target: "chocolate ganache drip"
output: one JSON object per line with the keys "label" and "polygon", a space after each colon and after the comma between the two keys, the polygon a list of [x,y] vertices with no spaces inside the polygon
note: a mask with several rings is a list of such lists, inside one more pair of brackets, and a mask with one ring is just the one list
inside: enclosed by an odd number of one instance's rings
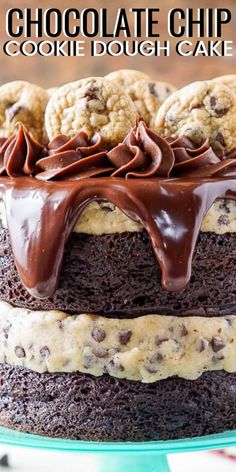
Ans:
{"label": "chocolate ganache drip", "polygon": [[101,151],[101,138],[97,135],[90,139],[82,130],[72,140],[64,136],[59,136],[51,142],[46,150],[32,139],[25,129],[21,126],[16,134],[7,140],[0,140],[1,169],[0,184],[0,197],[5,203],[8,226],[16,265],[23,284],[34,297],[45,298],[52,296],[58,287],[65,245],[80,214],[90,202],[108,200],[118,207],[129,217],[140,222],[149,234],[156,257],[162,272],[162,287],[169,291],[183,290],[190,279],[192,258],[203,217],[217,198],[236,198],[236,165],[235,152],[225,155],[216,155],[207,139],[197,149],[187,137],[168,140],[159,137],[139,122],[122,143],[109,152]]}

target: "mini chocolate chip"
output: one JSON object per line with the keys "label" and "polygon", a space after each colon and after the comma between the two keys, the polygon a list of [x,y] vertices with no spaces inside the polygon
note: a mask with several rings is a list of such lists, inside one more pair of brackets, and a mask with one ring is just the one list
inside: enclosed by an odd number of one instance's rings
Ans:
{"label": "mini chocolate chip", "polygon": [[163,343],[169,341],[169,338],[157,338],[155,342],[156,346],[159,346]]}
{"label": "mini chocolate chip", "polygon": [[225,146],[225,142],[223,134],[220,132],[218,132],[215,138],[215,140],[219,142],[222,146]]}
{"label": "mini chocolate chip", "polygon": [[159,98],[158,92],[157,92],[156,88],[155,83],[148,83],[148,88],[150,93],[158,98]]}
{"label": "mini chocolate chip", "polygon": [[16,346],[15,349],[15,353],[18,358],[22,358],[26,357],[26,354],[24,349],[20,346]]}
{"label": "mini chocolate chip", "polygon": [[146,367],[145,365],[145,369],[148,370],[146,371],[152,374],[154,374],[158,372],[158,369],[153,366],[147,365]]}
{"label": "mini chocolate chip", "polygon": [[103,341],[106,337],[106,331],[99,327],[94,327],[91,334],[94,340],[99,343]]}
{"label": "mini chocolate chip", "polygon": [[223,210],[228,214],[230,214],[230,212],[231,212],[229,207],[228,205],[228,201],[224,200],[223,201],[219,206],[220,209]]}
{"label": "mini chocolate chip", "polygon": [[15,117],[24,107],[23,107],[19,105],[15,104],[13,105],[9,108],[8,109],[7,111],[10,122],[12,122]]}
{"label": "mini chocolate chip", "polygon": [[218,363],[224,359],[224,356],[216,357],[218,356],[213,356],[212,359],[213,364],[217,364]]}
{"label": "mini chocolate chip", "polygon": [[84,357],[84,361],[83,366],[84,368],[89,369],[94,363],[94,358],[91,356],[88,355]]}
{"label": "mini chocolate chip", "polygon": [[2,329],[4,336],[5,339],[8,339],[8,337],[10,329],[10,325],[7,326]]}
{"label": "mini chocolate chip", "polygon": [[217,97],[214,95],[213,94],[210,98],[210,105],[211,107],[214,111],[219,117],[225,115],[227,112],[229,108],[229,106],[224,106],[221,104],[217,104]]}
{"label": "mini chocolate chip", "polygon": [[179,342],[175,339],[173,341],[175,345],[174,348],[175,352],[179,352],[180,350],[180,346]]}
{"label": "mini chocolate chip", "polygon": [[210,98],[210,104],[212,108],[214,108],[217,102],[216,97],[212,95]]}
{"label": "mini chocolate chip", "polygon": [[180,330],[180,336],[183,337],[187,336],[188,335],[188,331],[185,325],[183,323]]}
{"label": "mini chocolate chip", "polygon": [[115,205],[112,204],[107,202],[100,202],[99,205],[102,209],[103,211],[108,213],[109,212],[113,212],[115,209]]}
{"label": "mini chocolate chip", "polygon": [[233,323],[232,319],[228,318],[225,318],[225,319],[230,327],[231,326],[232,326]]}
{"label": "mini chocolate chip", "polygon": [[4,455],[0,457],[0,466],[3,467],[10,467],[9,463],[9,459],[7,454],[4,454]]}
{"label": "mini chocolate chip", "polygon": [[132,331],[130,330],[124,330],[120,332],[119,333],[119,340],[120,344],[125,345],[129,342],[132,335]]}
{"label": "mini chocolate chip", "polygon": [[112,359],[108,364],[108,370],[114,370],[118,372],[120,372],[124,371],[124,365],[123,367],[120,363],[116,362]]}
{"label": "mini chocolate chip", "polygon": [[98,358],[103,358],[107,356],[108,352],[107,348],[99,347],[92,350],[92,351],[94,355]]}
{"label": "mini chocolate chip", "polygon": [[205,351],[208,345],[208,341],[206,339],[202,338],[200,339],[199,352],[201,352]]}
{"label": "mini chocolate chip", "polygon": [[93,83],[90,84],[92,85],[88,85],[88,88],[86,90],[84,95],[87,99],[87,101],[96,100],[98,98],[96,94],[99,90],[99,88],[93,85]]}
{"label": "mini chocolate chip", "polygon": [[215,108],[215,112],[219,117],[223,116],[227,113],[229,108],[227,107],[224,107],[220,108]]}
{"label": "mini chocolate chip", "polygon": [[211,342],[211,346],[213,351],[216,352],[220,351],[222,349],[226,346],[225,342],[219,337],[214,337]]}
{"label": "mini chocolate chip", "polygon": [[158,363],[163,361],[163,355],[159,352],[156,353],[151,357],[149,361],[151,364]]}
{"label": "mini chocolate chip", "polygon": [[40,353],[41,357],[45,358],[49,357],[50,353],[50,348],[49,350],[48,346],[44,346],[40,349]]}
{"label": "mini chocolate chip", "polygon": [[58,321],[58,326],[60,330],[63,330],[64,329],[63,320],[58,320],[57,323]]}
{"label": "mini chocolate chip", "polygon": [[217,222],[220,226],[223,225],[227,226],[231,223],[230,222],[227,216],[225,215],[220,215],[220,216],[217,221]]}
{"label": "mini chocolate chip", "polygon": [[89,93],[88,91],[85,95],[85,96],[87,99],[87,101],[96,100],[97,98],[96,94],[94,92],[93,94],[91,90]]}

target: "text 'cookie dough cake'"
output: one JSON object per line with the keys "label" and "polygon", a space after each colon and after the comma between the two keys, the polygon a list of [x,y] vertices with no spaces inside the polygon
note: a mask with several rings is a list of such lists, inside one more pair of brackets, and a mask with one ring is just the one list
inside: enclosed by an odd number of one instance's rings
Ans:
{"label": "text 'cookie dough cake'", "polygon": [[[194,83],[176,92],[168,85],[163,99],[163,89],[140,72],[119,71],[107,78],[88,78],[63,86],[50,93],[25,82],[15,82],[0,87],[0,200],[0,425],[27,432],[62,438],[107,441],[136,441],[192,437],[236,428],[236,136],[236,97],[226,78]],[[154,90],[155,99],[161,98],[154,108],[149,108]],[[145,94],[138,97],[138,81]],[[146,123],[141,118],[146,109]]]}

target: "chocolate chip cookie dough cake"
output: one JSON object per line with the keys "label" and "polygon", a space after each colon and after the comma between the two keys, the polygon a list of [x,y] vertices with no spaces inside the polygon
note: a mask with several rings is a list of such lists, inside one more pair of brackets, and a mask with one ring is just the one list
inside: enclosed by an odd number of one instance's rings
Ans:
{"label": "chocolate chip cookie dough cake", "polygon": [[[112,77],[83,79],[56,89],[52,95],[39,89],[34,90],[41,107],[33,108],[30,96],[33,86],[25,83],[19,86],[14,83],[0,88],[1,120],[0,175],[1,216],[0,241],[0,424],[18,430],[55,437],[105,441],[137,441],[191,437],[236,428],[236,254],[235,243],[236,221],[236,97],[224,80],[198,82],[174,93],[150,115],[149,126],[137,114],[136,106],[124,83],[119,83]],[[12,129],[12,106],[16,113],[20,106],[20,124]],[[137,80],[150,82],[144,76]]]}

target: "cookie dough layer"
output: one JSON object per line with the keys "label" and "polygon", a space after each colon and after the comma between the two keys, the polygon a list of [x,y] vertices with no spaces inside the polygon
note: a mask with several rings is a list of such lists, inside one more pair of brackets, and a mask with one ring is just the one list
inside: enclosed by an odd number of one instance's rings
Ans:
{"label": "cookie dough layer", "polygon": [[23,309],[15,308],[4,302],[0,302],[0,363],[23,366],[37,372],[82,372],[100,376],[106,373],[115,377],[141,381],[148,383],[174,376],[193,380],[200,376],[204,371],[223,370],[236,373],[236,315],[225,318],[211,318],[189,317],[183,320],[178,317],[168,317],[156,315],[149,315],[130,320],[107,319],[101,316],[83,314],[75,316],[69,316],[65,313],[57,311],[45,312],[32,312]]}
{"label": "cookie dough layer", "polygon": [[[75,225],[74,232],[87,234],[97,236],[108,234],[130,232],[139,232],[143,230],[142,225],[126,216],[120,209],[110,202],[91,202],[85,209]],[[236,201],[233,200],[219,199],[212,206],[203,219],[201,230],[203,232],[214,232],[217,234],[223,234],[227,232],[236,232]],[[3,227],[7,228],[6,212],[3,202],[0,202],[0,217]]]}

